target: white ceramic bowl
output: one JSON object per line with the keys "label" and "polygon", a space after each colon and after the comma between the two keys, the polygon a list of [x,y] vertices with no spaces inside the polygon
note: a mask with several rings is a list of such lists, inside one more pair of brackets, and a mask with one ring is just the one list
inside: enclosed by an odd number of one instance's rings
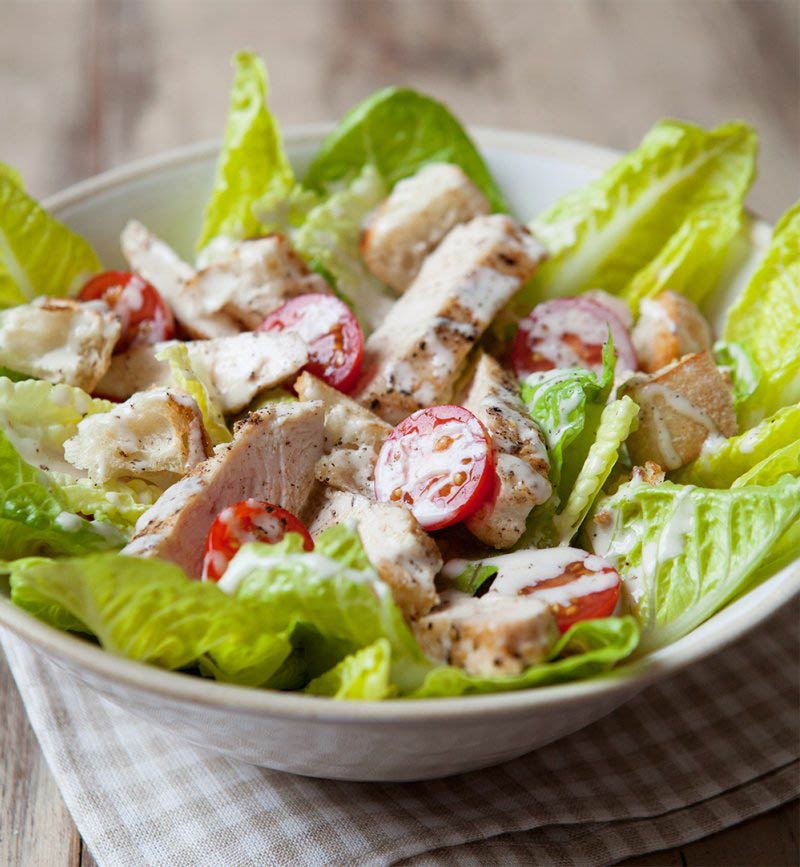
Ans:
{"label": "white ceramic bowl", "polygon": [[[0,624],[23,638],[48,658],[114,703],[199,745],[246,762],[306,775],[337,779],[394,781],[433,778],[480,768],[517,757],[593,722],[649,685],[714,652],[746,633],[800,590],[800,560],[731,605],[680,641],[594,680],[513,693],[461,698],[370,703],[346,702],[225,685],[184,674],[164,671],[114,656],[74,636],[57,631],[14,607],[0,592]],[[81,183],[47,201],[46,206],[93,241],[107,267],[120,263],[118,235],[128,218],[137,217],[189,257],[212,178],[217,146],[206,143],[140,162]],[[593,178],[617,155],[596,147],[539,136],[485,130],[474,133],[492,169],[518,215],[526,220],[565,192]],[[291,157],[301,172],[320,142],[324,127],[305,127],[285,135]],[[752,255],[738,266],[727,295],[737,292],[754,260]],[[756,221],[751,234],[755,249],[763,248],[769,229]]]}

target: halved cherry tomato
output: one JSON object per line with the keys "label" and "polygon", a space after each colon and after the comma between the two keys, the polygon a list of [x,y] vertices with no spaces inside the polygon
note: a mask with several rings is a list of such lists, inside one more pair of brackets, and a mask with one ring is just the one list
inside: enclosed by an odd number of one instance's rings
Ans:
{"label": "halved cherry tomato", "polygon": [[136,273],[121,271],[108,271],[95,276],[84,285],[79,297],[82,301],[103,300],[121,320],[122,330],[115,351],[119,352],[133,345],[152,344],[173,338],[175,333],[175,323],[172,311],[155,288]]}
{"label": "halved cherry tomato", "polygon": [[495,484],[494,457],[491,439],[483,425],[472,413],[460,406],[444,405],[425,408],[414,413],[398,425],[385,441],[378,458],[375,471],[375,492],[378,501],[406,504],[424,529],[433,530],[454,524],[470,516],[493,495]]}
{"label": "halved cherry tomato", "polygon": [[626,327],[610,307],[589,298],[577,297],[556,299],[538,304],[526,318],[521,321],[511,351],[511,361],[517,376],[522,379],[531,373],[559,368],[583,367],[600,373],[602,369],[602,350],[610,328],[620,370],[636,370],[637,358]]}
{"label": "halved cherry tomato", "polygon": [[291,299],[267,316],[257,331],[291,331],[297,333],[309,346],[309,362],[306,369],[342,392],[350,391],[355,385],[359,372],[363,355],[363,333],[354,314],[346,305],[334,296],[321,293],[309,293]]}
{"label": "halved cherry tomato", "polygon": [[576,622],[613,615],[618,602],[621,582],[618,572],[605,559],[580,549],[564,547],[526,551],[524,570],[501,570],[488,592],[506,595],[531,595],[550,605],[561,633],[565,632]]}
{"label": "halved cherry tomato", "polygon": [[278,506],[251,498],[236,503],[222,510],[216,518],[207,537],[203,566],[202,579],[218,582],[226,570],[231,560],[242,545],[251,542],[277,543],[289,532],[297,533],[303,537],[305,550],[310,551],[314,549],[314,543],[305,525],[293,514]]}

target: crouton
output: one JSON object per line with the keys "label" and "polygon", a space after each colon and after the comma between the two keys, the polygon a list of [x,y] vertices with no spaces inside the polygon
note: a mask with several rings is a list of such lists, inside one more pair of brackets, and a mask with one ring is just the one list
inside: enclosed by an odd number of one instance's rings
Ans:
{"label": "crouton", "polygon": [[673,470],[697,458],[708,435],[728,437],[738,432],[732,397],[733,391],[730,380],[719,372],[709,351],[687,355],[652,374],[637,374],[620,387],[620,394],[628,394],[639,406],[639,427],[626,440],[633,464],[644,465],[650,460],[666,470]]}
{"label": "crouton", "polygon": [[314,483],[314,467],[323,449],[323,408],[319,402],[277,403],[252,413],[234,427],[234,441],[217,447],[212,456],[198,465],[186,476],[167,490],[161,498],[139,518],[134,537],[121,553],[133,556],[155,557],[177,563],[192,579],[201,577],[205,540],[213,522],[221,510],[244,499],[256,498],[281,506],[294,514],[300,513]]}
{"label": "crouton", "polygon": [[528,231],[505,215],[480,216],[453,229],[424,263],[417,277],[402,297],[394,304],[386,318],[366,342],[361,378],[354,395],[357,401],[394,425],[416,410],[435,403],[446,394],[467,355],[498,312],[533,273],[544,255],[543,249]]}
{"label": "crouton", "polygon": [[710,326],[695,304],[683,295],[670,291],[665,291],[651,299],[644,299],[640,305],[640,314],[631,335],[641,369],[649,373],[655,372],[673,361],[686,355],[711,350],[713,338]]}
{"label": "crouton", "polygon": [[377,416],[306,371],[297,380],[294,387],[301,400],[320,400],[325,408],[325,453],[317,465],[316,475],[318,480],[333,487],[374,499],[374,470],[378,455],[385,440],[392,431],[392,427]]}
{"label": "crouton", "polygon": [[362,236],[361,249],[368,268],[373,274],[400,294],[414,281],[424,260],[438,245],[447,233],[458,224],[467,222],[474,217],[489,213],[491,209],[488,200],[458,166],[445,163],[435,163],[425,166],[414,175],[397,183],[391,194],[369,217]]}
{"label": "crouton", "polygon": [[71,299],[51,298],[39,298],[31,303],[10,308],[0,315],[0,364],[22,373],[54,383],[63,383],[91,391],[109,367],[113,350],[120,335],[121,327],[118,319],[103,302],[79,302]]}
{"label": "crouton", "polygon": [[176,318],[187,334],[198,339],[221,337],[238,333],[243,329],[234,318],[223,312],[206,312],[203,300],[192,283],[196,271],[180,258],[171,247],[151,233],[138,221],[130,221],[123,230],[121,237],[122,250],[132,269],[148,282],[153,285],[173,311]]}
{"label": "crouton", "polygon": [[67,461],[79,469],[84,470],[92,481],[98,484],[121,478],[142,478],[167,488],[211,454],[211,447],[197,403],[185,393],[169,389],[154,389],[137,394],[126,402],[107,412],[89,415],[78,424],[77,434],[64,442],[64,454]]}
{"label": "crouton", "polygon": [[560,636],[553,614],[547,604],[532,596],[514,597],[491,593],[477,599],[451,590],[441,593],[441,604],[430,613],[412,624],[414,633],[424,652],[432,659],[462,668],[469,674],[479,676],[511,675],[520,673],[530,666],[544,660]]}
{"label": "crouton", "polygon": [[466,527],[481,541],[496,548],[508,548],[518,541],[525,529],[527,517],[534,506],[550,497],[549,460],[541,431],[525,410],[516,379],[489,355],[482,354],[478,361],[469,391],[463,405],[482,422],[491,436],[495,449],[495,469],[497,477],[497,489],[494,497],[466,520]]}
{"label": "crouton", "polygon": [[194,275],[189,282],[188,290],[202,300],[204,310],[210,314],[221,312],[233,318],[248,330],[258,327],[269,314],[291,298],[308,293],[330,293],[331,289],[326,280],[316,273],[312,273],[292,249],[284,235],[276,234],[267,237],[236,242],[230,246],[225,257]]}
{"label": "crouton", "polygon": [[[298,336],[289,332],[247,332],[241,334],[186,343],[190,361],[213,388],[216,401],[225,414],[234,414],[245,408],[259,392],[283,383],[297,373],[308,361],[307,347]],[[136,346],[113,357],[108,371],[96,388],[97,393],[114,400],[123,400],[135,393],[156,385],[167,385],[172,381],[169,362],[157,360],[157,354],[172,341],[152,345]]]}

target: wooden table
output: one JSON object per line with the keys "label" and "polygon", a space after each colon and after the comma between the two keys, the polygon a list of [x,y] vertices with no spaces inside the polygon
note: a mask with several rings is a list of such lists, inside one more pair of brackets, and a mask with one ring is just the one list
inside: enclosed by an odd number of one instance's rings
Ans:
{"label": "wooden table", "polygon": [[[221,133],[227,99],[229,58],[236,49],[249,46],[266,56],[271,70],[273,106],[285,124],[334,118],[374,88],[388,83],[406,83],[440,96],[466,121],[576,137],[619,148],[630,149],[658,116],[676,116],[707,124],[742,117],[758,127],[762,144],[759,174],[749,202],[764,216],[774,220],[800,193],[800,39],[800,2],[796,0],[468,0],[287,0],[280,2],[221,0],[116,0],[0,0],[0,158],[20,168],[31,191],[40,196],[124,161]],[[33,738],[4,662],[0,659],[0,865],[11,867],[61,867],[91,864]],[[686,847],[635,860],[639,864],[798,864],[799,812],[795,803]]]}

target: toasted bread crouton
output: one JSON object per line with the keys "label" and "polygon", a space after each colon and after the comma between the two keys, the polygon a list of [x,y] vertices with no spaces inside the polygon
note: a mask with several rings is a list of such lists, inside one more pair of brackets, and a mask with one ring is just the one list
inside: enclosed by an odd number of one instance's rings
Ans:
{"label": "toasted bread crouton", "polygon": [[228,336],[239,332],[243,329],[234,318],[223,312],[207,312],[202,298],[192,284],[196,271],[180,258],[171,247],[151,233],[139,221],[130,221],[123,230],[121,237],[122,250],[132,269],[148,282],[153,285],[173,311],[176,318],[187,334],[198,339]]}
{"label": "toasted bread crouton", "polygon": [[436,403],[446,394],[468,353],[496,315],[533,273],[544,255],[544,250],[529,232],[509,217],[503,215],[480,216],[453,229],[424,263],[417,277],[402,297],[393,305],[386,318],[366,342],[361,378],[354,396],[361,403],[394,425],[416,410]]}
{"label": "toasted bread crouton", "polygon": [[425,166],[414,175],[397,183],[390,195],[369,217],[362,236],[361,249],[368,268],[373,274],[400,294],[414,281],[425,258],[432,252],[451,229],[491,210],[488,200],[458,166],[446,163],[433,163]]}
{"label": "toasted bread crouton", "polygon": [[729,438],[737,432],[737,421],[733,406],[732,387],[729,379],[719,372],[709,351],[685,356],[653,374],[637,374],[621,386],[620,393],[629,395],[640,407],[638,429],[629,435],[627,443],[633,464],[644,465],[649,460],[667,470],[673,470],[690,462],[698,456],[707,437],[712,434]]}
{"label": "toasted bread crouton", "polygon": [[704,352],[711,349],[713,340],[710,326],[695,304],[683,295],[667,290],[653,298],[643,300],[640,305],[640,314],[631,335],[641,369],[649,373],[655,372],[671,362],[688,354]]}
{"label": "toasted bread crouton", "polygon": [[515,377],[490,356],[483,353],[478,361],[468,394],[463,405],[482,422],[491,436],[495,449],[495,469],[497,477],[497,488],[495,497],[466,520],[466,527],[481,541],[496,548],[507,548],[516,543],[524,531],[528,515],[534,506],[550,497],[549,460],[541,431],[525,410]]}
{"label": "toasted bread crouton", "polygon": [[[234,414],[245,408],[259,392],[282,383],[296,374],[308,361],[306,344],[296,335],[289,332],[246,332],[241,334],[186,343],[190,361],[195,369],[200,372],[212,387],[216,401],[225,414]],[[171,381],[170,364],[155,357],[171,341],[152,345],[136,346],[113,357],[107,373],[97,386],[96,392],[111,399],[122,400],[137,392],[156,385],[168,385]]]}
{"label": "toasted bread crouton", "polygon": [[394,600],[407,619],[413,620],[429,612],[439,602],[434,581],[442,566],[442,559],[436,543],[420,526],[409,510],[402,506],[383,503],[373,503],[360,514],[357,527],[367,556],[383,581],[390,587]]}
{"label": "toasted bread crouton", "polygon": [[200,411],[195,401],[185,393],[176,390],[159,388],[139,393],[107,412],[89,415],[78,424],[77,434],[64,443],[65,459],[74,466],[85,471],[90,479],[98,485],[119,478],[140,478],[168,487],[211,454],[211,448]]}
{"label": "toasted bread crouton", "polygon": [[469,675],[484,676],[519,674],[530,666],[544,660],[560,635],[549,605],[533,596],[505,596],[491,593],[477,599],[451,590],[441,593],[441,604],[430,613],[413,624],[413,631],[424,652],[431,658],[464,669]]}
{"label": "toasted bread crouton", "polygon": [[135,535],[122,553],[133,556],[155,557],[177,563],[193,579],[201,576],[205,540],[213,522],[221,510],[244,499],[256,498],[281,506],[294,514],[300,513],[314,484],[314,467],[323,449],[323,409],[321,403],[277,403],[252,413],[234,427],[234,441],[217,447],[212,456],[195,467],[193,471],[171,487],[137,522]]}
{"label": "toasted bread crouton", "polygon": [[225,257],[197,273],[189,282],[189,290],[201,300],[207,313],[224,313],[236,320],[246,329],[253,329],[262,323],[266,316],[291,298],[308,293],[331,293],[331,288],[324,278],[308,269],[283,235],[275,234],[267,237],[236,242],[231,245]]}
{"label": "toasted bread crouton", "polygon": [[41,297],[29,304],[12,307],[0,314],[0,364],[19,372],[54,383],[63,383],[91,391],[109,367],[113,350],[119,337],[121,328],[118,318],[101,302],[80,302],[70,299]]}
{"label": "toasted bread crouton", "polygon": [[318,463],[316,472],[318,480],[333,487],[374,499],[374,470],[379,451],[393,427],[357,403],[306,371],[297,380],[294,387],[301,400],[317,400],[322,402],[325,408],[325,453]]}

